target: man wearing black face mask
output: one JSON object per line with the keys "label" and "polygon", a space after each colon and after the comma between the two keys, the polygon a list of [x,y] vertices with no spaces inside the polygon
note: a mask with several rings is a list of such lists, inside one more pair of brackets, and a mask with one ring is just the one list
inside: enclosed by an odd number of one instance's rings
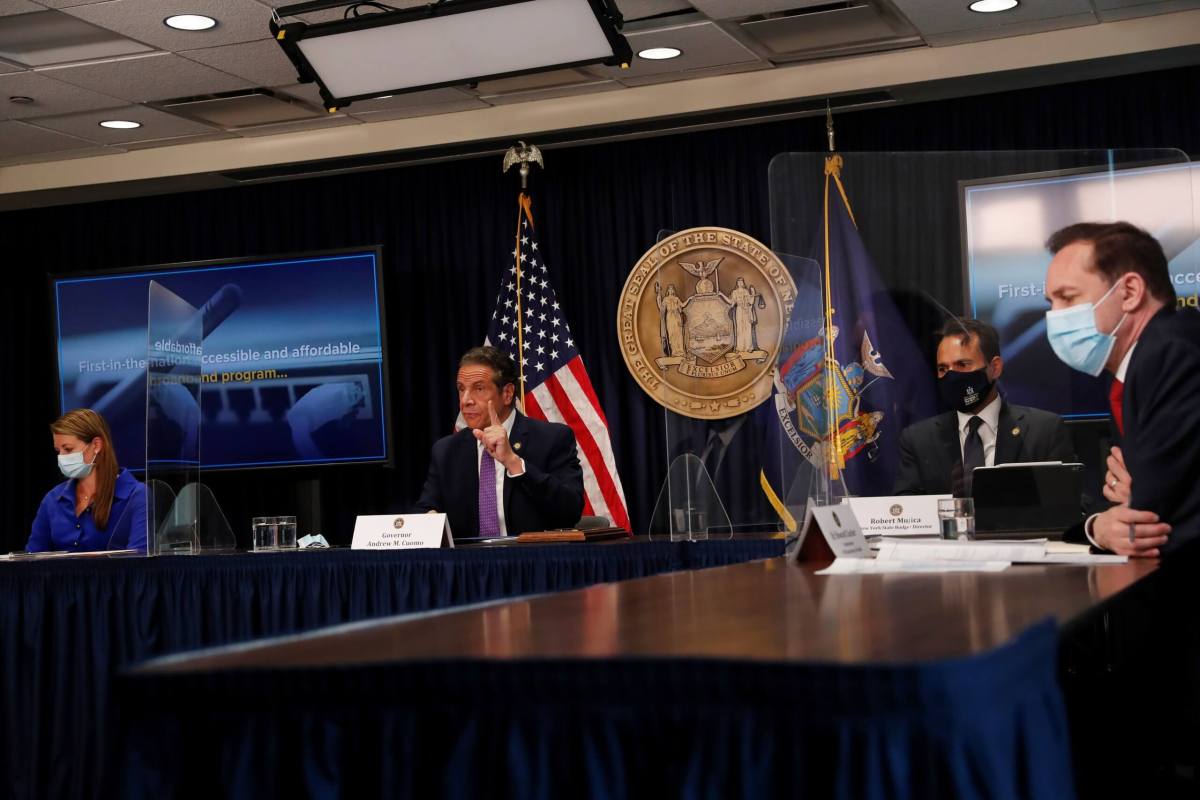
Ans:
{"label": "man wearing black face mask", "polygon": [[1054,461],[1076,461],[1068,429],[1058,415],[1038,409],[1008,404],[999,394],[997,382],[1003,370],[997,331],[990,325],[973,319],[951,319],[942,327],[937,354],[938,390],[946,412],[906,428],[900,438],[901,459],[894,494],[941,494],[970,495],[971,475],[976,467],[1019,462]]}

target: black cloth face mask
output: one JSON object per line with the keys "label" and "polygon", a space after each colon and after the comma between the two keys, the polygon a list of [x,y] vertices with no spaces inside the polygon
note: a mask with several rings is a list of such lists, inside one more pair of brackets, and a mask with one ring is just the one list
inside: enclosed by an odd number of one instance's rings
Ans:
{"label": "black cloth face mask", "polygon": [[972,413],[981,407],[996,382],[989,379],[986,368],[968,372],[949,370],[938,381],[938,389],[943,404],[949,409],[968,414]]}

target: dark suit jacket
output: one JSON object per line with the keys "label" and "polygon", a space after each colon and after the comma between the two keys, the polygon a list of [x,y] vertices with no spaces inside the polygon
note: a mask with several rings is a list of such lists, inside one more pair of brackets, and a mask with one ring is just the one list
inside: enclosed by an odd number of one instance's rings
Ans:
{"label": "dark suit jacket", "polygon": [[[956,477],[961,476],[961,447],[959,441],[957,413],[950,411],[911,425],[902,432],[900,439],[900,465],[893,492],[898,495],[917,494],[949,494],[954,492]],[[1040,461],[1074,462],[1076,458],[1070,435],[1063,421],[1058,415],[1039,409],[1009,404],[1002,400],[994,459],[994,464]]]}
{"label": "dark suit jacket", "polygon": [[[518,413],[509,437],[512,447],[525,460],[525,473],[517,478],[504,477],[504,516],[508,535],[573,526],[580,520],[584,503],[583,481],[574,434],[568,426],[531,419]],[[460,537],[478,536],[478,467],[477,444],[470,428],[434,442],[428,476],[416,508],[419,512],[434,510],[447,513],[453,535]]]}
{"label": "dark suit jacket", "polygon": [[1131,508],[1154,511],[1163,520],[1173,525],[1169,541],[1162,551],[1165,556],[1200,535],[1200,313],[1192,309],[1176,310],[1169,306],[1154,316],[1139,337],[1128,367],[1123,392],[1124,432],[1120,442],[1125,463],[1131,477]]}

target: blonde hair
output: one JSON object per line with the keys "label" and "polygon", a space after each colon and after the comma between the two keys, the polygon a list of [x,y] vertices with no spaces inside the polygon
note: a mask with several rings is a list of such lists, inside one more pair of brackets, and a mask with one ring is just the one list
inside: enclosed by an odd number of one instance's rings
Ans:
{"label": "blonde hair", "polygon": [[50,430],[55,434],[74,436],[89,445],[95,438],[101,438],[103,445],[93,464],[93,472],[97,478],[96,490],[92,503],[93,518],[98,529],[105,529],[110,514],[118,468],[109,427],[102,416],[91,409],[83,408],[69,411],[50,424]]}

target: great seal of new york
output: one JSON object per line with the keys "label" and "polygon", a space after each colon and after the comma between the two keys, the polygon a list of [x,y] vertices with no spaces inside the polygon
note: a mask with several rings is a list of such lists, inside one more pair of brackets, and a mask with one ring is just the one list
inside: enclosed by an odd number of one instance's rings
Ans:
{"label": "great seal of new york", "polygon": [[721,227],[686,229],[660,241],[640,258],[627,279],[618,304],[617,327],[621,353],[634,379],[657,402],[676,413],[699,419],[721,419],[748,412],[772,396],[772,374],[797,291],[790,273],[771,250],[748,235]]}

